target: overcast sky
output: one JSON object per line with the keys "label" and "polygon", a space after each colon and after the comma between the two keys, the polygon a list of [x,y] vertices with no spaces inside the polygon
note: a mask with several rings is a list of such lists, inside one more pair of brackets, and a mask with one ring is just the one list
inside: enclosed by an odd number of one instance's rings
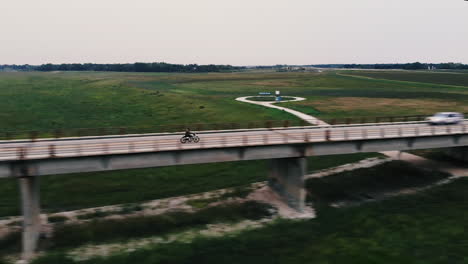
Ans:
{"label": "overcast sky", "polygon": [[224,64],[241,65],[360,63],[447,62],[459,62],[468,63],[468,2],[461,0],[0,0],[0,64],[83,63],[87,62],[102,63],[148,62],[161,61],[172,63]]}

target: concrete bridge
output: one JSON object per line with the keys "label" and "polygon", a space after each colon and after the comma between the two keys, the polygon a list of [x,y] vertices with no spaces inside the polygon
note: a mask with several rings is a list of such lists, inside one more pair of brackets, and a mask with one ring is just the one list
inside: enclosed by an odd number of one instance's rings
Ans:
{"label": "concrete bridge", "polygon": [[305,203],[304,176],[306,172],[306,156],[312,156],[367,152],[394,151],[435,148],[451,148],[452,155],[467,159],[468,147],[468,124],[465,120],[462,124],[447,126],[430,126],[423,122],[410,122],[331,126],[321,127],[305,127],[274,129],[259,129],[203,132],[199,134],[201,141],[198,143],[180,144],[180,134],[153,134],[52,139],[0,141],[0,178],[17,178],[20,182],[24,222],[23,235],[23,253],[25,259],[30,259],[36,249],[40,231],[39,176],[82,172],[101,171],[219,162],[270,159],[269,179],[270,186],[292,207],[300,211],[304,209]]}

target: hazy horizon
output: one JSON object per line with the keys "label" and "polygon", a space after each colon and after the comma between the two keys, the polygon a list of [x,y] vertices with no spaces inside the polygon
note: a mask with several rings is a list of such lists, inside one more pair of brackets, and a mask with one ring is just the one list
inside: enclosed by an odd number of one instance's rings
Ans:
{"label": "hazy horizon", "polygon": [[324,64],[350,64],[401,63],[421,62],[426,63],[457,62],[468,64],[468,2],[461,0],[415,0],[410,1],[358,0],[353,1],[335,0],[292,0],[287,2],[278,0],[241,0],[233,1],[203,0],[195,1],[183,0],[168,2],[146,0],[128,1],[117,0],[79,1],[44,0],[40,1],[21,0],[3,3],[0,12],[0,22],[2,29],[0,36],[0,64],[95,63],[163,62],[181,64],[227,64],[243,66],[284,64],[295,65]]}

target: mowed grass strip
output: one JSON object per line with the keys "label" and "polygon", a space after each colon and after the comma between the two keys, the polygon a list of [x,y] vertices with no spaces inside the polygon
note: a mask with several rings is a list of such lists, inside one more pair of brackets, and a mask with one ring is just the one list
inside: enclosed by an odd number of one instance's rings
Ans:
{"label": "mowed grass strip", "polygon": [[[468,179],[463,178],[452,183],[413,195],[409,195],[373,203],[369,203],[347,208],[324,208],[315,219],[304,221],[282,221],[264,228],[245,232],[234,237],[209,238],[200,238],[190,243],[175,243],[155,246],[151,248],[138,250],[105,258],[97,258],[78,263],[86,264],[161,263],[195,263],[216,264],[221,262],[229,264],[246,263],[280,263],[284,264],[307,263],[343,263],[360,264],[365,263],[384,264],[403,263],[416,264],[423,263],[427,264],[466,263],[468,240],[468,202],[468,191]],[[60,252],[36,260],[34,264],[77,264]]]}

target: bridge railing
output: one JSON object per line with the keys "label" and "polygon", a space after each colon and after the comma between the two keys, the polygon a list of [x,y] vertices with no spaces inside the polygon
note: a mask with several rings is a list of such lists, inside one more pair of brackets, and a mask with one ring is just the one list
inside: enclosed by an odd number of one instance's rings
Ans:
{"label": "bridge railing", "polygon": [[301,144],[313,142],[321,142],[399,138],[434,136],[443,135],[462,135],[468,133],[468,124],[460,124],[458,125],[432,126],[412,126],[408,127],[396,126],[387,127],[367,126],[348,128],[325,128],[317,130],[285,130],[278,133],[261,132],[254,134],[235,135],[219,133],[204,134],[199,143],[181,144],[178,138],[153,137],[137,138],[123,138],[117,142],[105,140],[87,142],[80,140],[71,140],[56,142],[52,141],[39,144],[23,144],[18,147],[13,144],[0,146],[0,160],[16,160],[71,157],[116,154],[121,154],[151,152],[178,150],[203,149],[226,147],[253,146],[288,144]]}
{"label": "bridge railing", "polygon": [[[142,127],[114,127],[92,128],[78,128],[62,129],[46,130],[16,131],[0,130],[0,140],[27,139],[34,140],[40,138],[53,138],[76,137],[94,136],[117,135],[156,133],[171,133],[178,132],[182,133],[187,127],[194,131],[209,131],[224,130],[247,129],[274,128],[303,127],[313,125],[314,119],[309,122],[302,120],[295,120],[275,120],[242,122],[218,123],[198,123],[188,124],[166,125],[153,125]],[[428,115],[413,115],[411,116],[388,116],[366,117],[326,118],[323,121],[331,125],[362,124],[377,123],[412,122],[424,121]],[[468,112],[464,115],[468,116]]]}

